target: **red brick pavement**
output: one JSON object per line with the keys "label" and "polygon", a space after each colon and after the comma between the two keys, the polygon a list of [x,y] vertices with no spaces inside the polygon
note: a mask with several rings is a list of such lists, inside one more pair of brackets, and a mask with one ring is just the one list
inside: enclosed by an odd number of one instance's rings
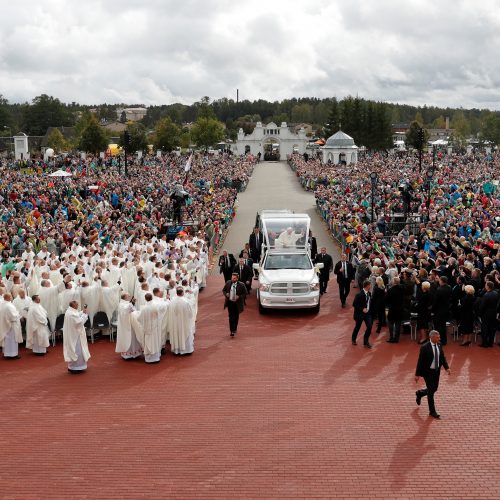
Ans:
{"label": "red brick pavement", "polygon": [[405,336],[399,345],[385,344],[385,334],[375,340],[373,351],[350,345],[352,309],[340,310],[333,283],[317,317],[301,313],[258,314],[254,298],[249,299],[236,339],[230,339],[220,293],[220,277],[210,277],[209,288],[201,294],[196,350],[192,357],[180,358],[167,354],[158,365],[122,361],[107,340],[90,346],[92,356],[87,373],[78,376],[67,374],[60,344],[42,359],[23,351],[21,361],[0,361],[1,445],[0,488],[1,498],[167,498],[353,498],[414,499],[500,498],[500,349],[461,348],[453,343],[446,348],[453,375],[443,377],[436,404],[444,417],[439,422],[428,417],[425,399],[420,407],[415,406],[413,373],[418,347]]}

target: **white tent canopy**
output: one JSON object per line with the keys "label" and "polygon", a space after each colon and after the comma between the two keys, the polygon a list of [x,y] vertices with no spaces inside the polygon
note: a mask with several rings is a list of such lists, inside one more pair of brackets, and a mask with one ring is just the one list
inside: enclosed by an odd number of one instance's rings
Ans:
{"label": "white tent canopy", "polygon": [[443,139],[439,139],[430,143],[432,144],[430,145],[437,145],[435,146],[443,145],[447,145],[448,143],[449,142]]}
{"label": "white tent canopy", "polygon": [[48,175],[51,177],[67,177],[72,176],[72,174],[63,170],[58,170]]}

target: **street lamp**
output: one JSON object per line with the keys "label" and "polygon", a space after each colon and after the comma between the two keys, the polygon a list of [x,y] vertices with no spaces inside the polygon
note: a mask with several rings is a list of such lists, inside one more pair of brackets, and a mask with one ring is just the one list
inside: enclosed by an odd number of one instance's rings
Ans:
{"label": "street lamp", "polygon": [[370,173],[371,187],[371,221],[373,224],[374,220],[374,200],[375,190],[378,178],[378,176],[376,172],[372,172]]}
{"label": "street lamp", "polygon": [[431,184],[434,174],[434,167],[432,167],[428,169],[427,174],[427,188],[428,192],[427,201],[427,209],[428,221],[430,221],[430,212],[431,192]]}

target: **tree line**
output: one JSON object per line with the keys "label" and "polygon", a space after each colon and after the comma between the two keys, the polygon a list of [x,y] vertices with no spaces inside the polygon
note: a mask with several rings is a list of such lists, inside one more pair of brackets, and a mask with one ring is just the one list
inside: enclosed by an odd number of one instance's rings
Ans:
{"label": "tree line", "polygon": [[[370,149],[380,149],[391,147],[391,125],[397,123],[409,124],[414,121],[424,128],[444,128],[446,116],[450,118],[450,126],[458,137],[479,136],[496,144],[500,144],[500,113],[487,110],[445,108],[378,102],[357,97],[349,96],[340,100],[334,98],[295,98],[272,102],[261,99],[253,101],[246,100],[238,101],[226,98],[211,101],[207,96],[190,105],[179,103],[147,107],[146,116],[139,122],[126,124],[134,145],[152,144],[162,149],[172,149],[178,146],[186,147],[192,144],[208,147],[223,139],[235,139],[240,127],[247,133],[251,133],[257,121],[294,124],[307,123],[313,126],[313,137],[327,137],[340,129],[352,136],[358,145],[363,145]],[[117,116],[117,109],[125,107],[137,107],[141,104],[100,104],[91,106],[75,103],[64,103],[54,97],[43,94],[36,97],[29,103],[10,103],[0,95],[0,136],[7,136],[22,131],[30,135],[44,135],[49,127],[77,127],[75,147],[86,144],[92,138],[94,146],[109,139],[105,131],[98,129],[102,124],[125,119]],[[82,143],[82,134],[86,127],[91,127],[85,135]]]}

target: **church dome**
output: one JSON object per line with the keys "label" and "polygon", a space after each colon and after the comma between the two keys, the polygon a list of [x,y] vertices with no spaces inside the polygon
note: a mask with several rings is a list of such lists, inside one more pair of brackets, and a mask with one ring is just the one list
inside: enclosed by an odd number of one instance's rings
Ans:
{"label": "church dome", "polygon": [[353,138],[340,130],[327,139],[325,146],[335,148],[346,148],[355,146]]}

